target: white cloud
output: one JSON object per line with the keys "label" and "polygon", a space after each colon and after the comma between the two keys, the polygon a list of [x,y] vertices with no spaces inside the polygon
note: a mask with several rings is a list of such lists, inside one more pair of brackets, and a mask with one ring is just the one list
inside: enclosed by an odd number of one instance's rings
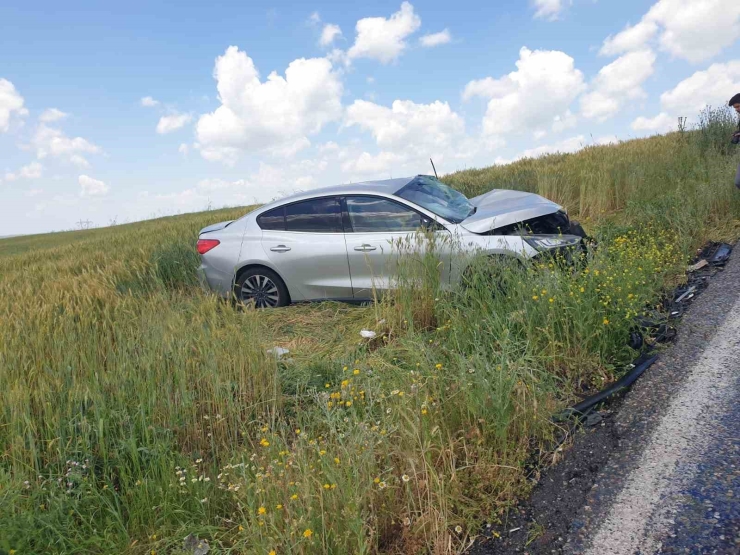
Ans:
{"label": "white cloud", "polygon": [[17,173],[9,172],[5,174],[5,180],[10,181],[14,181],[20,179],[35,179],[41,177],[43,170],[43,166],[39,163],[35,161],[27,165],[20,168]]}
{"label": "white cloud", "polygon": [[48,123],[58,121],[67,117],[69,114],[62,111],[56,108],[51,108],[44,111],[39,117],[39,121],[44,123]]}
{"label": "white cloud", "polygon": [[208,192],[234,188],[246,186],[248,182],[243,179],[233,181],[229,181],[219,178],[207,178],[199,181],[196,186],[199,191],[204,191]]}
{"label": "white cloud", "polygon": [[319,40],[319,44],[325,47],[331,45],[336,38],[342,35],[341,29],[338,25],[332,24],[326,24],[323,29]]}
{"label": "white cloud", "polygon": [[523,151],[518,158],[524,158],[528,157],[535,158],[546,154],[559,153],[570,153],[575,152],[586,146],[585,142],[585,138],[582,134],[577,136],[572,137],[551,145],[544,145]]}
{"label": "white cloud", "polygon": [[658,0],[635,26],[627,25],[624,30],[616,35],[607,37],[603,44],[600,53],[604,55],[615,55],[630,51],[644,48],[646,44],[657,36],[660,49],[674,56],[695,63],[711,58],[740,38],[740,3],[736,0]]}
{"label": "white cloud", "polygon": [[156,100],[150,96],[146,96],[146,97],[141,98],[140,102],[142,106],[147,107],[154,107],[160,104],[161,103],[157,100]]}
{"label": "white cloud", "polygon": [[89,168],[90,166],[89,162],[82,156],[77,154],[74,154],[69,157],[69,161],[75,165],[81,168]]}
{"label": "white cloud", "polygon": [[43,189],[36,188],[28,190],[25,194],[29,197],[33,197],[41,195],[44,191]]}
{"label": "white cloud", "polygon": [[726,63],[715,63],[705,70],[698,71],[682,81],[673,89],[665,92],[661,96],[661,106],[664,111],[677,115],[694,116],[706,106],[720,107],[727,104],[731,96],[740,90],[740,60]]}
{"label": "white cloud", "polygon": [[610,36],[605,39],[599,54],[609,56],[622,54],[628,52],[644,48],[650,39],[652,39],[658,30],[657,24],[652,21],[643,20],[633,26],[628,23],[623,31],[614,36]]}
{"label": "white cloud", "polygon": [[485,149],[491,146],[488,141],[466,136],[464,119],[450,108],[447,102],[435,101],[428,104],[418,104],[408,100],[395,100],[389,107],[363,100],[357,100],[347,108],[344,126],[356,126],[371,133],[379,149],[377,155],[357,148],[341,148],[336,156],[343,161],[342,170],[352,176],[373,174],[380,177],[389,173],[396,175],[401,172],[418,173],[419,168],[429,168],[429,157],[433,158],[438,169],[449,167],[457,160],[469,160]]}
{"label": "white cloud", "polygon": [[631,123],[632,130],[662,133],[678,128],[678,117],[687,117],[692,120],[705,108],[709,106],[716,108],[727,105],[730,96],[736,91],[740,90],[740,61],[733,61],[726,63],[716,63],[704,70],[698,71],[680,82],[672,89],[664,92],[660,97],[661,113],[651,118],[643,116],[637,118]]}
{"label": "white cloud", "polygon": [[404,1],[401,5],[400,10],[392,14],[390,18],[378,17],[361,18],[356,25],[356,36],[354,44],[347,53],[347,60],[362,58],[368,58],[377,60],[385,64],[389,63],[397,59],[407,46],[406,39],[420,28],[421,22],[420,18],[415,14],[413,6],[408,2]]}
{"label": "white cloud", "polygon": [[50,127],[42,123],[38,127],[31,141],[31,146],[36,149],[37,158],[42,159],[50,155],[54,157],[61,158],[83,167],[89,166],[88,162],[82,155],[83,153],[98,154],[102,151],[98,146],[81,137],[76,137],[72,138],[68,137],[59,129]]}
{"label": "white cloud", "polygon": [[163,116],[160,118],[155,131],[159,134],[166,134],[180,129],[193,120],[192,114],[182,114],[176,113],[171,115]]}
{"label": "white cloud", "polygon": [[96,196],[103,195],[109,192],[109,187],[107,184],[100,180],[95,179],[83,174],[79,176],[78,181],[81,187],[80,196]]}
{"label": "white cloud", "polygon": [[374,156],[367,152],[362,152],[359,157],[347,161],[342,164],[342,170],[350,174],[369,175],[380,175],[385,173],[397,166],[405,164],[407,158],[396,153],[387,151],[383,151]]}
{"label": "white cloud", "polygon": [[573,58],[560,51],[532,51],[525,47],[520,50],[520,57],[516,64],[517,70],[498,79],[490,78],[468,82],[462,95],[465,100],[479,95],[490,100],[483,121],[483,131],[485,135],[499,137],[512,133],[532,132],[549,128],[553,121],[568,119],[570,103],[586,88],[582,72],[575,67]]}
{"label": "white cloud", "polygon": [[465,133],[464,119],[453,111],[447,102],[436,101],[429,104],[418,104],[408,100],[395,100],[390,108],[363,100],[356,100],[346,110],[345,125],[356,125],[372,134],[380,148],[385,149],[427,152],[433,149],[440,150],[454,145]]}
{"label": "white cloud", "polygon": [[511,91],[511,82],[503,78],[499,80],[489,77],[468,82],[463,92],[463,100],[469,100],[477,96],[482,98],[489,99],[493,97],[503,96],[507,94]]}
{"label": "white cloud", "polygon": [[230,46],[216,61],[214,72],[221,105],[214,112],[202,115],[196,125],[197,147],[205,159],[233,163],[243,150],[266,151],[277,155],[294,153],[310,144],[307,135],[318,133],[324,125],[339,118],[342,112],[341,99],[343,88],[340,78],[327,58],[297,59],[290,63],[283,77],[274,72],[270,73],[265,81],[261,83],[259,74],[251,58],[234,46]]}
{"label": "white cloud", "polygon": [[186,143],[181,143],[178,148],[178,152],[184,156],[186,156],[189,152],[189,147]]}
{"label": "white cloud", "polygon": [[308,19],[308,23],[312,25],[317,25],[321,23],[321,18],[318,12],[313,12],[309,18]]}
{"label": "white cloud", "polygon": [[536,10],[534,17],[553,21],[558,19],[564,7],[563,0],[533,0],[533,4]]}
{"label": "white cloud", "polygon": [[339,150],[339,146],[336,142],[332,141],[328,141],[328,142],[318,145],[318,149],[320,153],[330,152]]}
{"label": "white cloud", "polygon": [[561,115],[556,115],[553,120],[552,129],[553,132],[558,133],[564,130],[575,127],[578,123],[578,119],[570,110],[566,110],[565,114]]}
{"label": "white cloud", "polygon": [[589,92],[580,98],[582,113],[586,118],[603,121],[615,115],[627,101],[645,97],[647,93],[641,88],[644,81],[654,73],[655,54],[650,50],[642,50],[628,53],[602,68],[591,84]]}
{"label": "white cloud", "polygon": [[28,110],[24,108],[24,99],[18,92],[12,82],[0,77],[0,132],[8,132],[11,115],[14,113],[19,116],[24,116],[28,114]]}
{"label": "white cloud", "polygon": [[647,131],[661,133],[669,131],[676,128],[677,124],[677,119],[668,115],[667,113],[663,112],[652,118],[648,118],[641,116],[635,119],[631,124],[631,128],[636,131]]}
{"label": "white cloud", "polygon": [[298,162],[278,167],[260,162],[259,170],[241,179],[233,180],[216,177],[199,180],[195,185],[177,193],[152,194],[146,190],[138,194],[139,203],[148,207],[158,207],[166,212],[203,210],[209,207],[242,206],[266,202],[303,190],[314,188],[319,184],[312,174],[323,171],[327,166],[325,161],[318,160],[303,160]]}
{"label": "white cloud", "polygon": [[420,38],[420,44],[425,47],[432,47],[449,43],[452,39],[451,35],[448,29],[444,29],[443,31],[437,33],[429,34],[425,35]]}

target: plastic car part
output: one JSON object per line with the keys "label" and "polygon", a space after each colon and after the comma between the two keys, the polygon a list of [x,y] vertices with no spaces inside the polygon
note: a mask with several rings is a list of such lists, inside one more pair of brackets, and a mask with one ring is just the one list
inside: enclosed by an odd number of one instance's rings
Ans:
{"label": "plastic car part", "polygon": [[571,407],[566,409],[556,416],[556,420],[561,420],[573,417],[579,417],[584,415],[590,409],[615,394],[625,389],[631,385],[658,359],[658,355],[643,355],[635,361],[633,368],[624,376],[609,387]]}
{"label": "plastic car part", "polygon": [[710,262],[711,265],[716,267],[725,265],[729,259],[730,254],[732,250],[732,246],[723,243],[718,246]]}

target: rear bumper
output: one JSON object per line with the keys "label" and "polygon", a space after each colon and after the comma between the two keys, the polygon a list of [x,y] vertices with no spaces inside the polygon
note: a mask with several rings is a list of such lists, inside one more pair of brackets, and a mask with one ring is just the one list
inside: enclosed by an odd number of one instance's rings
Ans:
{"label": "rear bumper", "polygon": [[231,277],[202,263],[197,269],[196,272],[198,279],[203,289],[217,294],[223,297],[229,297],[231,290]]}

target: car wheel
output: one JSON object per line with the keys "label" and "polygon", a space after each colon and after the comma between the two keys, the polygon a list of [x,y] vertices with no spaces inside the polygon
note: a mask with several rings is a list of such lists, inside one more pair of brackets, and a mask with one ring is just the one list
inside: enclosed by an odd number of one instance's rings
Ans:
{"label": "car wheel", "polygon": [[248,269],[237,280],[235,286],[235,294],[237,299],[244,304],[253,304],[257,309],[268,308],[273,308],[285,306],[290,303],[287,289],[283,281],[276,273],[269,269],[260,267]]}

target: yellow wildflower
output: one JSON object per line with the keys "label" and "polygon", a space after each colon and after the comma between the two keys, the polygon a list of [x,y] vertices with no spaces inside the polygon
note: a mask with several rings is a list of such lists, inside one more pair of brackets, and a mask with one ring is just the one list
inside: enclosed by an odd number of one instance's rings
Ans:
{"label": "yellow wildflower", "polygon": [[307,529],[303,532],[303,536],[306,538],[310,538],[313,534],[312,530],[311,529]]}
{"label": "yellow wildflower", "polygon": [[266,440],[268,439],[262,438],[260,442],[260,445],[264,446],[262,447],[267,447],[270,445],[269,441]]}
{"label": "yellow wildflower", "polygon": [[265,507],[262,506],[258,508],[258,513],[259,515],[263,515],[267,512]]}

